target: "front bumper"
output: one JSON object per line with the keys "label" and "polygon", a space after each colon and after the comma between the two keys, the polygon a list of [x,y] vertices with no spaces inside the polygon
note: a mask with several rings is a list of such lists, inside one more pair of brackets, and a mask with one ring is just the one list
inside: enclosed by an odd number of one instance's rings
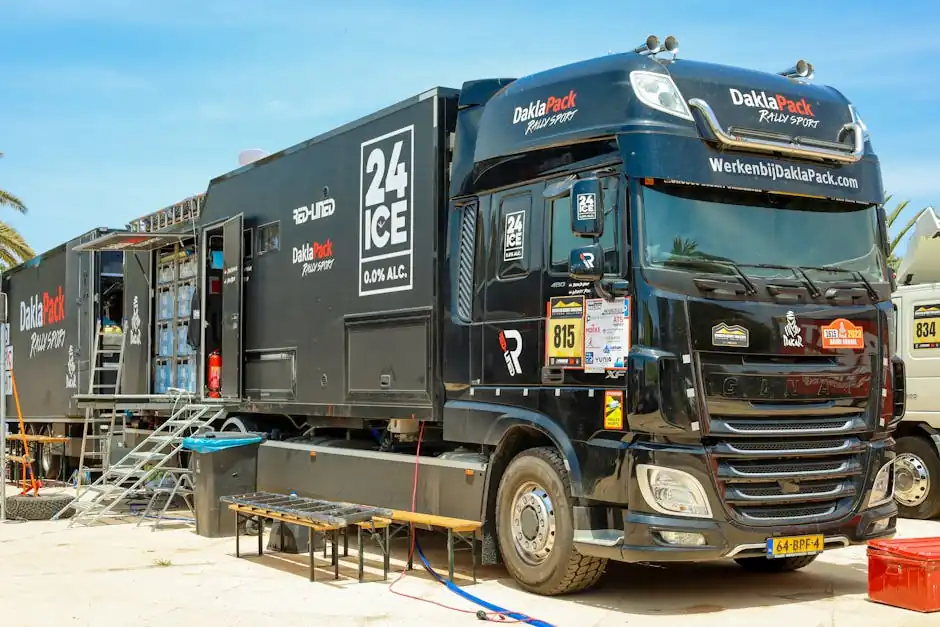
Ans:
{"label": "front bumper", "polygon": [[[712,518],[706,519],[661,514],[650,510],[640,493],[635,472],[631,474],[629,509],[602,505],[583,505],[574,508],[574,546],[582,554],[628,562],[710,561],[737,558],[766,556],[767,542],[769,538],[822,534],[825,540],[825,550],[864,543],[872,539],[892,537],[896,533],[897,507],[893,500],[873,508],[865,508],[877,470],[895,456],[889,447],[881,442],[867,449],[868,468],[853,507],[846,507],[839,518],[820,522],[767,525],[746,525],[732,516],[719,495],[704,451],[687,450],[680,452],[674,448],[656,451],[651,446],[630,451],[632,466],[639,462],[681,469],[697,478],[705,490],[711,507]],[[697,534],[705,539],[703,544],[676,544],[676,534]]]}
{"label": "front bumper", "polygon": [[[742,528],[728,521],[700,520],[633,512],[624,513],[624,529],[600,529],[588,530],[579,524],[597,516],[592,507],[575,507],[575,547],[582,554],[628,562],[641,562],[710,561],[735,558],[766,556],[767,539],[776,537],[824,534],[826,549],[841,548],[866,542],[871,539],[892,537],[896,532],[897,507],[892,501],[882,506],[861,512],[847,519],[825,524],[749,529]],[[667,544],[661,535],[663,531],[701,534],[705,539],[705,546],[679,546]],[[888,518],[887,528],[879,532],[872,530],[875,524]]]}

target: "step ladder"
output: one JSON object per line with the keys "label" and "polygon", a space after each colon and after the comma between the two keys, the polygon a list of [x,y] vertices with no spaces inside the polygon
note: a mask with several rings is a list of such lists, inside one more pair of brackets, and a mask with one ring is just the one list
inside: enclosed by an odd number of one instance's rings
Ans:
{"label": "step ladder", "polygon": [[[109,467],[75,499],[56,514],[52,519],[58,519],[62,514],[71,509],[75,512],[69,523],[69,527],[78,523],[87,526],[93,524],[109,514],[113,516],[127,516],[127,512],[114,509],[129,497],[141,493],[151,495],[148,511],[152,509],[155,498],[162,493],[184,496],[192,495],[192,471],[188,468],[175,467],[168,464],[176,461],[185,438],[212,430],[212,426],[226,415],[226,409],[215,404],[187,404],[177,410],[155,430],[119,461]],[[160,516],[165,513],[169,504],[169,499]],[[152,485],[153,478],[159,478],[156,486]]]}
{"label": "step ladder", "polygon": [[[115,434],[115,423],[120,415],[113,404],[110,409],[86,408],[78,470],[76,474],[76,493],[81,495],[86,477],[90,477],[92,472],[106,472],[109,465],[112,438]],[[88,391],[89,395],[118,395],[121,389],[124,361],[124,351],[127,335],[122,331],[119,341],[107,341],[116,339],[117,333],[104,332],[100,318],[96,323],[94,347],[90,361]]]}

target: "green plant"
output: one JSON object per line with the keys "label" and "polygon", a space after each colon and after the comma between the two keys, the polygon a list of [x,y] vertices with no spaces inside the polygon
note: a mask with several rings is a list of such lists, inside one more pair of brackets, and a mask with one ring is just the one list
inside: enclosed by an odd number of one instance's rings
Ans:
{"label": "green plant", "polygon": [[[893,235],[891,235],[892,228],[900,215],[909,204],[909,200],[899,202],[888,214],[886,211],[886,222],[889,233],[889,255],[888,264],[892,269],[896,270],[901,260],[894,254],[897,247],[915,224],[918,219],[925,209],[919,211],[900,229]],[[886,196],[884,204],[886,208],[893,196],[893,194]]]}
{"label": "green plant", "polygon": [[[35,253],[18,231],[4,221],[0,220],[0,269],[5,269],[19,264],[35,256]],[[21,199],[0,188],[0,207],[8,207],[22,214],[27,213],[27,208]],[[1,158],[4,153],[0,153]]]}

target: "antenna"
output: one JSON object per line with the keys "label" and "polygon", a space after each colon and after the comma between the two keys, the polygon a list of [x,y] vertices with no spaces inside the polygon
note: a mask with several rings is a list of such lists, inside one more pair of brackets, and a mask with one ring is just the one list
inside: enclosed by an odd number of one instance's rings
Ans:
{"label": "antenna", "polygon": [[238,160],[240,166],[244,166],[263,158],[270,154],[262,149],[253,148],[255,149],[246,149],[239,153]]}

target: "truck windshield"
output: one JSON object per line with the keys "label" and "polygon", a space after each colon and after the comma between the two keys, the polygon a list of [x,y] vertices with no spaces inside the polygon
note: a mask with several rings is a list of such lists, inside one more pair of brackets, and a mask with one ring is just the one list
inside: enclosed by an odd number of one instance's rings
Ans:
{"label": "truck windshield", "polygon": [[[852,276],[873,282],[885,282],[884,258],[880,244],[877,207],[809,198],[733,191],[686,185],[659,185],[642,187],[643,265],[694,269],[697,261],[708,265],[707,271],[735,273],[734,264],[738,264],[746,273],[761,276],[777,276],[793,274],[788,268],[801,268],[822,280],[852,280]],[[708,260],[729,262],[723,271],[721,263],[709,264]]]}

